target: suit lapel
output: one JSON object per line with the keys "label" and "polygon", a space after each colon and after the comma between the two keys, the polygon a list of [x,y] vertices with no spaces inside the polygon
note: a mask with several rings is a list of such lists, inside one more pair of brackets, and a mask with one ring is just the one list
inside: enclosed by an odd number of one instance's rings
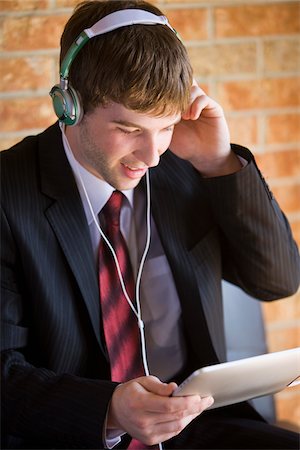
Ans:
{"label": "suit lapel", "polygon": [[[88,311],[94,331],[103,350],[100,338],[100,315],[98,285],[95,265],[88,227],[81,201],[74,178],[63,148],[60,130],[57,123],[41,135],[39,148],[41,175],[41,188],[43,193],[54,200],[45,212],[77,282]],[[179,185],[183,185],[175,178],[179,171],[171,160],[171,167],[166,156],[157,168],[151,171],[152,213],[158,229],[164,249],[172,271],[181,302],[184,324],[188,337],[201,364],[210,364],[213,358],[217,361],[210,337],[200,298],[196,280],[188,249],[193,238],[186,225],[185,218],[178,217],[179,205],[185,195],[175,196]],[[198,190],[195,182],[194,189]],[[176,210],[173,206],[176,201]]]}
{"label": "suit lapel", "polygon": [[53,230],[56,235],[62,250],[77,282],[79,288],[86,305],[93,327],[99,343],[102,346],[100,339],[100,315],[98,285],[95,265],[88,227],[77,186],[63,148],[61,134],[58,125],[54,125],[43,134],[41,138],[39,149],[41,176],[41,184],[42,192],[54,200],[45,212]]}

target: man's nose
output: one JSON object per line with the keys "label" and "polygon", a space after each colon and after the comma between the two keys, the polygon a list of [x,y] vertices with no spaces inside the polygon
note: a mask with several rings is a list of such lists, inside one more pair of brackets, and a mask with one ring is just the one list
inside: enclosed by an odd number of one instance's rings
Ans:
{"label": "man's nose", "polygon": [[160,139],[151,136],[143,140],[140,143],[139,148],[133,154],[148,167],[153,167],[159,165],[160,156],[163,152],[161,145]]}

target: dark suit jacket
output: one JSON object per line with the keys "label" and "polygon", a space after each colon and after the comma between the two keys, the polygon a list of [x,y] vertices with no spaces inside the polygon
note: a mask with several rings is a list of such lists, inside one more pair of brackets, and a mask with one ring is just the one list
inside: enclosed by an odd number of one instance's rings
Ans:
{"label": "dark suit jacket", "polygon": [[[99,304],[97,278],[87,223],[73,175],[64,152],[59,128],[56,124],[36,137],[29,137],[9,151],[2,153],[2,331],[3,397],[5,425],[3,431],[11,436],[7,445],[17,448],[100,448],[102,429],[107,407],[116,384],[109,382],[110,371],[102,335],[101,313]],[[168,151],[162,156],[159,166],[151,170],[152,211],[164,249],[171,267],[181,302],[184,331],[190,352],[190,370],[225,359],[220,281],[222,276],[240,286],[252,295],[263,300],[271,300],[295,293],[299,282],[299,267],[298,252],[286,220],[261,176],[249,151],[241,147],[233,146],[234,150],[248,160],[249,164],[237,174],[204,180],[191,166]]]}

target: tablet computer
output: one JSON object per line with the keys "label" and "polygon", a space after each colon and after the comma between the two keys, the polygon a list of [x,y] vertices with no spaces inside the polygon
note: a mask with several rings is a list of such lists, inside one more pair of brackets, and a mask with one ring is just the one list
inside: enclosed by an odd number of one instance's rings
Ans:
{"label": "tablet computer", "polygon": [[278,392],[289,386],[295,385],[300,383],[297,379],[300,377],[300,347],[292,349],[257,356],[201,368],[193,373],[173,392],[173,396],[183,396],[197,394],[203,397],[210,395],[214,397],[215,402],[210,409],[232,404],[258,397]]}

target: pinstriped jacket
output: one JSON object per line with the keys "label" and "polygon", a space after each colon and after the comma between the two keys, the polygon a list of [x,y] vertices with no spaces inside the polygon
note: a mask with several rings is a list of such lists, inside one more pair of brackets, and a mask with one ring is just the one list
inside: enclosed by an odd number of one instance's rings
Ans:
{"label": "pinstriped jacket", "polygon": [[[4,446],[15,448],[102,448],[101,434],[106,412],[115,384],[109,381],[110,371],[103,340],[96,271],[87,223],[74,178],[63,149],[59,127],[55,124],[40,135],[26,139],[1,155],[2,171],[1,211],[2,217],[2,361],[4,433],[10,436]],[[158,167],[151,169],[152,213],[173,274],[181,303],[183,326],[190,353],[190,370],[225,359],[221,294],[221,277],[238,285],[252,296],[268,301],[294,294],[299,284],[299,255],[287,221],[260,173],[250,152],[242,147],[233,144],[232,149],[249,162],[240,172],[227,176],[205,179],[187,162],[180,159],[169,151],[164,154]]]}

